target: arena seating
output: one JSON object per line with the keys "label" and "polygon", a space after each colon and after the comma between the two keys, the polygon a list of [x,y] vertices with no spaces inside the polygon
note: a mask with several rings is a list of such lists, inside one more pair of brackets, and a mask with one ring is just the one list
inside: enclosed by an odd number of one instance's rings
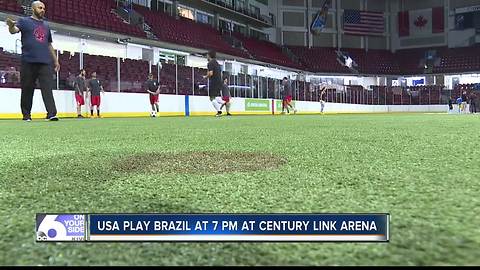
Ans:
{"label": "arena seating", "polygon": [[84,0],[80,1],[58,0],[43,0],[47,7],[46,17],[50,20],[61,23],[78,25],[105,30],[106,31],[121,33],[141,37],[146,37],[146,35],[141,28],[126,23],[120,18],[116,14],[112,13],[112,9],[116,9],[116,5],[114,1],[104,0]]}
{"label": "arena seating", "polygon": [[23,11],[22,7],[19,5],[17,1],[9,0],[0,0],[0,10],[1,10],[13,13],[22,13]]}
{"label": "arena seating", "polygon": [[442,97],[445,93],[444,92],[444,86],[440,85],[433,86],[413,86],[405,88],[396,87],[376,86],[370,86],[373,90],[373,104],[385,105],[425,105],[432,104],[432,105],[445,103],[445,100],[442,101]]}
{"label": "arena seating", "polygon": [[[120,66],[120,92],[144,92],[143,85],[149,72],[149,64],[147,61],[139,60],[126,59],[121,61]],[[93,71],[97,72],[97,76],[102,82],[106,91],[118,91],[117,80],[117,59],[113,57],[99,56],[84,54],[84,66],[87,71],[87,77],[89,77]],[[207,83],[203,77],[206,73],[206,69],[194,68],[195,76],[195,83],[192,85],[192,67],[178,66],[178,94],[184,95],[193,93],[192,87]],[[60,77],[61,85],[64,80],[67,89],[73,89],[68,87],[69,83],[79,73],[79,58],[78,54],[71,55],[69,52],[65,52],[59,55],[59,59],[61,66]],[[163,63],[160,74],[161,90],[161,94],[176,94],[176,69],[174,64]],[[151,71],[154,75],[157,79],[158,70],[156,65],[153,65]],[[194,95],[198,95],[202,93],[197,87]]]}
{"label": "arena seating", "polygon": [[[256,59],[264,62],[307,70],[313,72],[338,73],[349,74],[348,70],[337,62],[334,48],[310,48],[293,46],[288,48],[300,59],[299,65],[290,59],[279,46],[272,43],[249,38],[237,34],[233,35],[241,41],[250,54],[232,47],[224,41],[220,33],[211,27],[182,18],[178,20],[166,14],[151,11],[136,5],[135,9],[144,14],[160,38],[173,43],[208,49],[212,48],[227,54]],[[326,100],[330,102],[348,102],[370,104],[437,104],[444,103],[448,96],[457,97],[465,90],[472,91],[475,85],[459,85],[450,93],[442,92],[443,86],[421,86],[398,89],[382,86],[373,86],[371,91],[359,86],[349,86],[347,93],[337,95],[335,90],[327,92]],[[110,11],[115,7],[114,1],[106,0],[67,1],[61,0],[45,0],[48,6],[47,14],[51,20],[69,24],[76,24],[91,27],[99,27],[111,32],[122,32],[142,36],[145,34],[139,28],[126,24]],[[424,58],[427,48],[399,50],[396,54],[385,50],[341,49],[350,54],[359,65],[359,72],[366,74],[421,74],[424,70],[419,61]],[[178,66],[178,74],[174,64],[164,63],[160,77],[162,94],[207,95],[207,89],[199,87],[208,83],[203,77],[207,71],[203,69]],[[450,49],[445,47],[436,48],[439,59],[433,69],[433,73],[480,72],[480,46]],[[148,61],[126,59],[121,61],[121,73],[120,92],[144,92],[143,85],[149,70]],[[106,91],[118,91],[117,78],[117,58],[84,54],[84,63],[89,75],[95,70],[103,83]],[[0,47],[0,87],[20,87],[20,55],[5,52]],[[60,89],[72,89],[71,83],[78,72],[80,62],[78,53],[72,54],[65,52],[58,57],[62,67],[59,75]],[[310,90],[309,84],[298,83],[296,87],[296,98],[309,101],[318,100],[318,92]],[[275,79],[261,78],[260,91],[262,95],[275,96],[278,91]],[[14,1],[0,0],[0,11],[22,13],[22,8]],[[257,85],[253,78],[238,77],[237,85]],[[251,93],[241,89],[236,92],[240,96],[250,96]],[[157,66],[152,66],[153,74],[157,75]],[[258,97],[258,89],[253,95]],[[195,75],[192,82],[192,71]],[[67,17],[66,14],[76,14]]]}
{"label": "arena seating", "polygon": [[308,47],[290,46],[289,49],[297,56],[308,71],[315,72],[330,72],[335,73],[348,72],[348,70],[340,65],[336,60],[335,48],[322,48],[318,47],[309,49]]}
{"label": "arena seating", "polygon": [[439,65],[434,65],[433,69],[433,73],[444,73],[467,72],[480,71],[480,46],[472,46],[474,47],[454,48],[441,47],[431,48],[422,48],[401,50],[396,53],[396,57],[400,65],[402,74],[409,75],[424,73],[424,67],[420,63],[425,56],[427,50],[435,49],[437,52],[437,56],[439,59]]}
{"label": "arena seating", "polygon": [[161,12],[152,11],[145,7],[137,5],[134,5],[134,9],[145,17],[146,22],[152,27],[154,33],[160,40],[193,47],[201,48],[207,50],[214,50],[228,54],[245,58],[249,58],[248,54],[229,45],[222,37],[219,31],[207,25],[201,24],[185,18],[176,19],[168,14]]}
{"label": "arena seating", "polygon": [[[47,6],[46,18],[51,21],[73,25],[78,25],[102,30],[106,31],[119,33],[146,38],[145,32],[139,27],[128,24],[111,11],[116,8],[115,1],[105,0],[84,0],[80,1],[58,0],[42,0]],[[15,0],[0,0],[0,11],[23,14],[23,9],[19,3]]]}
{"label": "arena seating", "polygon": [[9,52],[4,52],[3,48],[0,48],[0,87],[5,88],[20,88],[20,55],[8,53]]}
{"label": "arena seating", "polygon": [[449,96],[455,99],[461,96],[464,91],[465,91],[469,94],[473,91],[477,91],[478,94],[478,90],[476,88],[476,84],[458,84],[460,85],[456,85],[452,91],[451,95]]}
{"label": "arena seating", "polygon": [[[362,49],[342,49],[342,51],[348,52],[353,59],[357,62],[359,72],[365,74],[390,74],[394,75],[399,74],[405,75],[424,74],[424,68],[421,64],[421,60],[425,57],[426,48],[400,50],[394,54],[385,50],[372,50],[366,51]],[[438,66],[433,67],[433,73],[447,73],[480,71],[480,47],[474,46],[475,47],[457,48],[450,48],[443,47],[435,48],[439,59]],[[335,48],[317,48],[295,47],[289,47],[292,52],[299,57],[301,61],[308,71],[317,72],[348,73],[348,69],[340,65],[336,60]]]}
{"label": "arena seating", "polygon": [[260,61],[274,64],[299,69],[303,67],[292,60],[285,54],[282,52],[282,48],[275,44],[270,42],[246,37],[238,33],[232,34],[243,43],[243,45],[255,59]]}
{"label": "arena seating", "polygon": [[394,55],[390,52],[386,50],[370,50],[366,51],[362,49],[342,49],[342,51],[348,52],[352,58],[358,65],[358,69],[360,73],[369,74],[400,74],[400,68],[398,64]]}
{"label": "arena seating", "polygon": [[[206,49],[214,49],[221,52],[245,58],[251,57],[242,50],[234,48],[227,43],[222,37],[220,32],[210,26],[195,22],[185,18],[176,19],[166,13],[152,11],[142,6],[134,5],[134,9],[143,15],[149,25],[153,28],[155,35],[162,40],[194,47],[198,47]],[[293,61],[286,55],[282,51],[281,47],[270,42],[245,37],[240,34],[235,33],[234,36],[242,42],[244,47],[256,60],[288,67],[301,68],[301,66]]]}
{"label": "arena seating", "polygon": [[[143,6],[134,5],[134,9],[145,16],[146,20],[153,28],[154,32],[160,40],[208,50],[213,49],[226,54],[247,58],[251,56],[255,59],[263,62],[315,72],[340,73],[349,73],[349,70],[342,66],[337,62],[334,48],[324,48],[288,47],[300,59],[300,63],[296,63],[286,55],[278,45],[268,42],[242,36],[236,32],[234,36],[241,41],[249,53],[231,46],[223,39],[221,33],[212,27],[183,18],[176,19],[164,13],[151,11]],[[119,33],[146,38],[146,35],[141,28],[126,23],[111,11],[117,6],[113,0],[87,0],[79,1],[57,0],[44,0],[47,6],[47,18],[52,21],[67,24],[79,25]],[[424,57],[426,50],[431,48],[400,50],[393,54],[385,50],[342,49],[350,54],[359,66],[358,70],[364,74],[398,74],[411,75],[424,73],[424,68],[420,63]],[[433,69],[433,73],[447,73],[480,71],[480,46],[450,49],[445,47],[432,48],[437,50],[439,60]],[[0,10],[8,12],[23,13],[22,7],[15,0],[0,0]]]}
{"label": "arena seating", "polygon": [[[334,90],[327,91],[326,100],[330,102],[361,104],[413,105],[436,104],[443,104],[447,102],[449,97],[457,98],[464,91],[468,92],[475,90],[475,84],[457,85],[453,91],[443,91],[444,86],[419,86],[404,88],[396,88],[381,86],[371,86],[372,91],[365,89],[361,86],[352,85],[347,87],[347,92],[338,92]],[[162,94],[176,94],[176,78],[178,78],[178,94],[185,95],[208,95],[207,89],[199,86],[206,85],[207,81],[203,77],[206,73],[205,69],[195,68],[178,66],[178,75],[174,64],[163,63],[160,78]],[[84,61],[88,78],[93,71],[97,71],[97,76],[102,82],[106,91],[118,91],[117,78],[117,58],[84,54]],[[149,63],[144,60],[121,60],[121,73],[120,92],[144,92],[143,84],[149,71]],[[0,47],[0,88],[19,88],[20,55],[5,52]],[[59,79],[60,83],[60,89],[73,89],[72,83],[79,70],[79,54],[72,54],[68,52],[64,52],[58,55],[61,66]],[[295,100],[318,101],[318,90],[311,90],[309,83],[293,82],[295,94]],[[274,97],[278,92],[279,82],[274,79],[261,78],[263,87],[268,80],[268,88],[260,89],[264,95],[268,92],[268,97]],[[255,79],[249,76],[237,76],[236,85],[250,85],[251,81],[256,85]],[[236,90],[235,96],[250,97],[252,93],[244,90]],[[157,66],[152,66],[152,72],[156,78]],[[194,80],[192,83],[192,72],[194,72]],[[258,96],[255,90],[254,97]]]}
{"label": "arena seating", "polygon": [[[359,65],[358,69],[360,73],[369,74],[400,74],[400,68],[393,54],[385,50],[372,50],[366,51],[362,49],[341,49],[345,52],[348,52],[354,61]],[[293,46],[289,48],[300,60],[308,71],[314,72],[350,73],[350,71],[337,62],[335,48],[316,47],[312,48]]]}

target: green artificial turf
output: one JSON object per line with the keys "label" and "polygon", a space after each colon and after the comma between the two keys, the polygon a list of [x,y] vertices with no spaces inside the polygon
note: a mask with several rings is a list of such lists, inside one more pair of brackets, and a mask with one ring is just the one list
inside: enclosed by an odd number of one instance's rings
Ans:
{"label": "green artificial turf", "polygon": [[[383,114],[379,115],[272,116],[166,118],[148,119],[67,119],[54,123],[37,120],[30,123],[18,121],[0,121],[0,265],[471,265],[480,264],[480,116],[466,115]],[[391,241],[387,243],[35,243],[35,213],[52,213],[275,213],[391,213]],[[259,167],[270,155],[273,160]],[[213,157],[219,152],[220,163]],[[200,169],[198,165],[216,168]],[[176,159],[186,166],[176,164]]]}

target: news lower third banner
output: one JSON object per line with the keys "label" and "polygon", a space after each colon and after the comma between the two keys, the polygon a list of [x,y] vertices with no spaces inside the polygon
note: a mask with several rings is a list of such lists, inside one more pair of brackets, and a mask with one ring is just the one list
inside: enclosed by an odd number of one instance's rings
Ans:
{"label": "news lower third banner", "polygon": [[98,241],[109,242],[148,242],[152,241],[165,242],[317,242],[389,242],[389,214],[57,214],[36,214],[36,238],[38,242],[94,242]]}

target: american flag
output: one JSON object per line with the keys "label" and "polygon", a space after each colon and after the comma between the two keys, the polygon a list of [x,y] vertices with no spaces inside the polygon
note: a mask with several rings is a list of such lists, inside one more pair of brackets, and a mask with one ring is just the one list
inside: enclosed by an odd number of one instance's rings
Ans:
{"label": "american flag", "polygon": [[385,31],[385,24],[384,13],[380,12],[374,12],[354,10],[344,10],[344,31],[346,34],[367,35],[382,35]]}

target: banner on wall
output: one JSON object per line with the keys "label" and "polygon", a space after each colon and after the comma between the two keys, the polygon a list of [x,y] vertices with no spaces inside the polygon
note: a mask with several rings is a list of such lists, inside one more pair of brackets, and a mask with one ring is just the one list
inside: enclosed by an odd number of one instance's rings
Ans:
{"label": "banner on wall", "polygon": [[253,111],[260,112],[266,112],[270,111],[270,100],[258,99],[245,99],[245,111],[250,112],[255,112]]}

